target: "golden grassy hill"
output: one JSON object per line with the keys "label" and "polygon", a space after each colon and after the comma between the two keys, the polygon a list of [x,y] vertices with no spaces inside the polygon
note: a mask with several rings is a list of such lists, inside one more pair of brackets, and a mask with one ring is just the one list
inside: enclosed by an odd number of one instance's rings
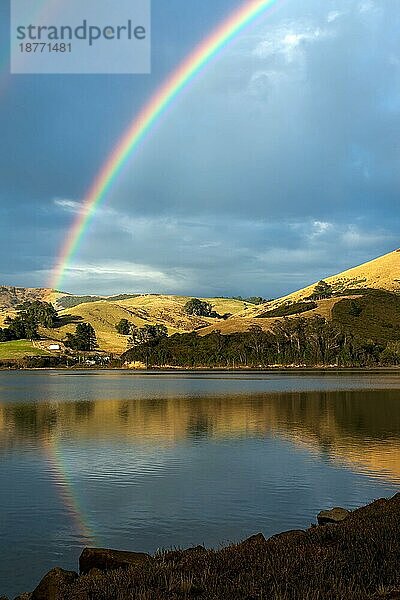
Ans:
{"label": "golden grassy hill", "polygon": [[[335,292],[341,293],[348,289],[356,290],[360,288],[360,297],[366,288],[370,289],[383,290],[387,292],[400,292],[400,249],[356,267],[323,279],[333,287]],[[215,323],[201,330],[201,335],[205,335],[218,328],[224,334],[247,331],[251,325],[260,325],[266,332],[277,319],[282,317],[259,318],[260,316],[281,307],[303,301],[311,295],[317,282],[311,285],[285,296],[261,305],[249,306],[241,312],[235,314],[225,322]],[[316,301],[316,307],[312,310],[302,313],[302,316],[309,317],[315,315],[319,315],[331,320],[335,315],[336,308],[346,300],[346,295]],[[391,301],[387,297],[384,301]],[[374,299],[379,303],[379,298]]]}
{"label": "golden grassy hill", "polygon": [[[315,283],[307,287],[279,299],[257,306],[231,299],[211,298],[207,299],[219,314],[229,313],[233,316],[226,320],[194,317],[185,314],[184,307],[189,298],[169,295],[143,295],[125,298],[111,297],[94,297],[87,301],[90,297],[75,297],[48,289],[40,289],[0,287],[0,328],[3,324],[6,316],[15,314],[14,307],[24,301],[37,299],[61,305],[60,299],[64,298],[85,302],[59,311],[65,323],[56,330],[41,330],[42,334],[50,339],[65,340],[66,333],[75,331],[76,323],[80,320],[90,323],[95,329],[100,349],[120,354],[126,350],[127,338],[118,334],[115,329],[115,324],[124,317],[139,327],[149,324],[161,324],[167,326],[169,334],[198,330],[202,336],[217,329],[224,334],[245,331],[252,325],[258,325],[267,331],[278,317],[260,318],[260,316],[277,308],[300,302],[312,294]],[[361,265],[325,279],[333,288],[335,292],[342,292],[347,289],[360,289],[360,296],[365,288],[381,290],[388,292],[400,292],[400,249]],[[330,320],[343,304],[344,296],[317,301],[313,309],[302,314],[305,316],[321,315]],[[380,303],[379,299],[375,297],[375,303]],[[390,303],[390,298],[383,299]],[[363,314],[369,315],[366,309]]]}
{"label": "golden grassy hill", "polygon": [[11,309],[20,304],[26,301],[33,301],[37,300],[46,302],[55,303],[58,298],[67,295],[48,288],[25,288],[9,286],[0,286],[0,309]]}
{"label": "golden grassy hill", "polygon": [[[257,314],[262,314],[277,304],[275,302],[271,302],[260,306],[264,310],[258,311],[258,307],[252,307],[234,315],[225,321],[219,321],[213,320],[212,324],[199,330],[199,334],[203,336],[217,330],[226,335],[238,332],[247,332],[250,326],[255,325],[260,326],[264,331],[268,331],[274,322],[283,317],[270,317],[266,318],[258,317]],[[331,321],[334,306],[344,298],[342,297],[338,298],[332,298],[316,301],[317,307],[301,314],[308,317],[316,315],[321,316]]]}
{"label": "golden grassy hill", "polygon": [[48,288],[25,288],[9,286],[0,286],[0,327],[4,327],[4,321],[7,316],[15,317],[15,307],[20,304],[27,301],[33,302],[37,300],[54,304],[57,302],[58,298],[66,295],[65,293],[61,293]]}
{"label": "golden grassy hill", "polygon": [[[68,323],[56,329],[48,330],[42,329],[41,333],[53,339],[63,340],[67,332],[73,333],[79,320],[90,323],[94,327],[100,349],[121,354],[127,349],[127,337],[118,334],[115,329],[115,325],[122,319],[127,319],[138,327],[142,327],[147,324],[161,324],[167,326],[169,334],[186,332],[206,326],[212,323],[220,323],[220,320],[185,315],[184,306],[189,297],[154,295],[144,295],[115,302],[105,300],[101,301],[84,303],[74,307],[60,311],[60,316]],[[211,298],[207,299],[218,313],[223,314],[228,312],[232,314],[243,311],[245,303],[241,301],[228,299]]]}
{"label": "golden grassy hill", "polygon": [[[380,289],[392,292],[400,292],[400,249],[337,274],[323,279],[332,286],[335,292],[342,292],[347,289],[363,289],[367,288]],[[263,305],[253,307],[237,315],[238,318],[253,318],[286,303],[298,302],[310,296],[317,282],[311,285],[280,298]],[[338,302],[334,298],[332,302]]]}

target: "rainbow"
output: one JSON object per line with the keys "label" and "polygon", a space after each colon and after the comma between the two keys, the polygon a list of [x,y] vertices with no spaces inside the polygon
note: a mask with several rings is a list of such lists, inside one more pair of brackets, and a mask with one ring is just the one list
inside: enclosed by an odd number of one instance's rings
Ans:
{"label": "rainbow", "polygon": [[52,438],[43,444],[43,451],[47,461],[48,467],[60,497],[70,516],[75,532],[80,535],[83,545],[88,545],[92,546],[97,544],[96,536],[93,530],[88,524],[88,520],[83,511],[77,498],[73,491],[74,487],[69,475],[63,459],[62,452],[59,450],[56,438]]}
{"label": "rainbow", "polygon": [[139,148],[140,144],[171,103],[229,42],[241,31],[274,4],[278,0],[248,0],[225,21],[190,54],[155,93],[129,126],[126,133],[122,136],[93,182],[83,202],[78,216],[67,234],[52,273],[49,288],[60,289],[63,277],[78,248],[82,238],[97,209],[106,197],[113,183],[121,171],[129,156]]}

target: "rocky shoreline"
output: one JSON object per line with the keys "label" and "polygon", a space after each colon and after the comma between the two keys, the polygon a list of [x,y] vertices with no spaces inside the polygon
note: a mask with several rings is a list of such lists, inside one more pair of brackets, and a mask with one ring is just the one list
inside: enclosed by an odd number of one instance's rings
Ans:
{"label": "rocky shoreline", "polygon": [[201,546],[184,550],[160,552],[153,556],[145,553],[93,548],[84,548],[79,560],[79,573],[56,568],[47,573],[33,592],[20,595],[14,600],[177,600],[187,598],[213,600],[400,600],[400,492],[390,499],[380,499],[366,506],[351,512],[338,507],[317,514],[317,524],[306,530],[294,530],[275,535],[267,540],[261,532],[239,543],[217,550],[209,550]]}

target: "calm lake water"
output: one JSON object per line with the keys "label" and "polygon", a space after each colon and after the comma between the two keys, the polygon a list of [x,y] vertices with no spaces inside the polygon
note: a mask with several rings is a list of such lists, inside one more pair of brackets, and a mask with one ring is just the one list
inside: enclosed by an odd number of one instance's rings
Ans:
{"label": "calm lake water", "polygon": [[203,544],[215,547],[262,531],[268,536],[286,529],[308,527],[320,509],[338,505],[355,508],[378,497],[391,495],[400,490],[400,373],[278,373],[179,373],[79,372],[52,371],[46,372],[0,372],[0,594],[14,595],[32,589],[47,570],[57,565],[76,570],[80,551],[86,544],[152,552],[159,548]]}

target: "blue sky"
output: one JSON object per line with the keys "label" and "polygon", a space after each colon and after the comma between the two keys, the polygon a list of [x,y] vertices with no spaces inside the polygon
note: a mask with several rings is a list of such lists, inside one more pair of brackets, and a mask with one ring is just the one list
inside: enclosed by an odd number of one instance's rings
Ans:
{"label": "blue sky", "polygon": [[[271,298],[399,247],[400,69],[400,8],[395,1],[357,0],[278,0],[274,10],[236,39],[175,104],[135,158],[129,162],[90,227],[64,279],[63,289],[78,293],[107,293],[134,291],[212,295],[256,294]],[[45,286],[61,245],[90,184],[125,128],[160,83],[209,31],[241,3],[233,0],[153,0],[152,75],[98,76],[8,76],[9,16],[7,2],[0,3],[0,55],[4,70],[0,78],[0,285]]]}

